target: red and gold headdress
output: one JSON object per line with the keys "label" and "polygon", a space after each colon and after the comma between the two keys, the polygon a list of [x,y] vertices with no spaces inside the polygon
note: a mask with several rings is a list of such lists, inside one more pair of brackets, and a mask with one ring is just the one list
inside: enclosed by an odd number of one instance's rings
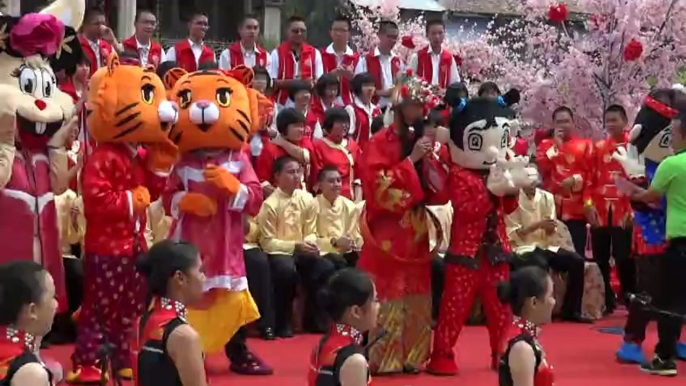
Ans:
{"label": "red and gold headdress", "polygon": [[393,106],[397,106],[407,102],[413,102],[423,104],[425,115],[432,109],[438,106],[442,101],[443,95],[441,91],[438,87],[432,85],[428,82],[414,75],[413,71],[410,68],[405,74],[400,77],[392,94],[391,99]]}

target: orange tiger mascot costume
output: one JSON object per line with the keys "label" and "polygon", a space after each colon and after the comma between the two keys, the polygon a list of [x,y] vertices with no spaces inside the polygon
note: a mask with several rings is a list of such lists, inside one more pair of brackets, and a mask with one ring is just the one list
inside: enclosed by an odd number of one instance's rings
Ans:
{"label": "orange tiger mascot costume", "polygon": [[[206,70],[185,74],[176,81],[171,93],[175,97],[179,107],[179,120],[169,135],[179,148],[181,158],[169,180],[163,199],[167,210],[173,217],[170,238],[191,242],[199,248],[206,276],[204,307],[189,310],[189,321],[199,333],[206,352],[216,352],[224,348],[233,372],[254,375],[269,375],[273,370],[248,350],[241,327],[259,318],[257,308],[249,292],[242,247],[244,236],[243,216],[256,216],[262,202],[262,189],[251,164],[250,156],[242,150],[250,136],[258,130],[272,104],[267,98],[250,87],[254,75],[251,69],[241,66],[230,71]],[[176,76],[165,76],[165,82],[174,81]]]}
{"label": "orange tiger mascot costume", "polygon": [[100,383],[101,372],[97,367],[97,352],[104,334],[113,348],[112,359],[118,376],[124,379],[132,378],[129,340],[133,324],[143,309],[146,290],[135,269],[135,261],[138,255],[147,250],[144,233],[146,226],[146,209],[161,193],[178,155],[177,147],[168,139],[169,130],[178,116],[177,108],[166,99],[164,86],[152,67],[121,65],[116,55],[108,57],[107,66],[99,69],[92,77],[87,105],[87,122],[90,133],[98,144],[82,170],[82,187],[85,216],[87,223],[84,250],[84,299],[78,321],[78,336],[73,357],[74,369],[66,378],[69,383]]}

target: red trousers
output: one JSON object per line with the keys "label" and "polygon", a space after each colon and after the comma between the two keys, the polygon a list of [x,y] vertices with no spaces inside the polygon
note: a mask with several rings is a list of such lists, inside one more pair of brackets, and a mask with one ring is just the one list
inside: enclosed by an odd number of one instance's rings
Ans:
{"label": "red trousers", "polygon": [[509,306],[501,303],[497,295],[497,286],[499,282],[509,280],[510,269],[507,263],[494,266],[485,258],[481,258],[478,270],[462,264],[446,264],[445,285],[443,296],[440,306],[438,321],[434,337],[433,356],[452,357],[455,344],[472,308],[476,294],[480,294],[487,320],[487,325],[489,332],[491,349],[493,353],[499,355],[503,353],[505,348],[505,335],[512,321],[512,314]]}
{"label": "red trousers", "polygon": [[108,343],[113,346],[112,358],[116,367],[120,368],[131,368],[130,342],[134,323],[143,311],[146,292],[146,287],[143,280],[135,270],[135,257],[116,257],[87,254],[84,258],[84,298],[77,324],[77,338],[75,351],[72,359],[75,365],[88,366],[95,365],[99,359],[98,352],[106,337]]}

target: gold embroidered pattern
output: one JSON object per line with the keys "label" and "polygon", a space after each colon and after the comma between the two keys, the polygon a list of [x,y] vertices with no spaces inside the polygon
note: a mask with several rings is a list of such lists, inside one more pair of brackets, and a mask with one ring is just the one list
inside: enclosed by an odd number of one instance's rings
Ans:
{"label": "gold embroidered pattern", "polygon": [[375,192],[375,198],[378,204],[383,208],[390,211],[395,211],[402,210],[406,203],[411,198],[409,193],[401,189],[391,188],[391,186],[395,180],[391,173],[384,170],[378,172],[377,181],[378,187]]}

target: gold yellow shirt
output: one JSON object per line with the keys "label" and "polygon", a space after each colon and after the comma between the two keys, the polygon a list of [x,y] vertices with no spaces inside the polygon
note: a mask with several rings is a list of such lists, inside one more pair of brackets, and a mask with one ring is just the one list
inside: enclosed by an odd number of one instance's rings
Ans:
{"label": "gold yellow shirt", "polygon": [[523,239],[517,231],[545,219],[556,219],[555,205],[554,196],[550,193],[541,189],[537,189],[533,197],[529,198],[522,189],[520,192],[518,209],[506,217],[507,234],[511,244],[515,253],[521,254],[533,251],[535,248],[548,249],[556,252],[561,246],[556,244],[558,239],[553,235],[547,235],[543,229],[528,234]]}
{"label": "gold yellow shirt", "polygon": [[243,249],[246,250],[254,249],[259,247],[259,238],[260,234],[258,225],[255,218],[251,217],[248,217],[248,224],[249,228],[247,234],[245,235]]}
{"label": "gold yellow shirt", "polygon": [[60,250],[63,255],[71,255],[71,245],[82,243],[85,232],[85,221],[83,217],[83,210],[82,201],[73,190],[67,190],[62,194],[55,197],[55,203],[58,219],[58,227],[60,238]]}
{"label": "gold yellow shirt", "polygon": [[259,229],[259,245],[266,254],[279,254],[292,255],[296,244],[304,241],[305,233],[305,211],[313,199],[311,194],[306,191],[298,189],[289,196],[278,187],[263,203],[257,218],[257,222]]}
{"label": "gold yellow shirt", "polygon": [[359,217],[360,213],[355,203],[345,197],[341,196],[337,197],[333,204],[321,194],[312,200],[305,213],[305,228],[306,230],[305,241],[313,242],[317,244],[322,255],[341,252],[331,244],[331,239],[344,237],[350,239],[354,244],[357,250],[362,244],[362,238],[359,231]]}

